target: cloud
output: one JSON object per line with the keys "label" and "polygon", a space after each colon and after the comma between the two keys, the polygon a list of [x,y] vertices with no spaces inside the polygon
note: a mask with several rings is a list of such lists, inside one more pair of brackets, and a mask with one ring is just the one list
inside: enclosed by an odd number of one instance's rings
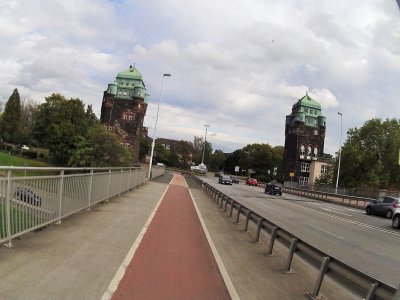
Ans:
{"label": "cloud", "polygon": [[336,151],[340,132],[337,111],[343,112],[343,128],[359,126],[372,117],[395,117],[400,108],[398,101],[398,71],[400,64],[398,8],[394,1],[378,0],[362,1],[356,5],[344,0],[301,1],[289,0],[279,1],[243,0],[200,1],[167,0],[133,1],[37,1],[25,2],[5,0],[0,9],[0,79],[2,83],[0,97],[7,100],[15,87],[19,88],[21,96],[41,101],[55,91],[70,97],[78,97],[94,107],[95,112],[99,115],[103,92],[119,71],[134,63],[143,76],[150,98],[145,124],[151,128],[154,124],[163,73],[172,73],[171,77],[165,79],[157,135],[170,138],[192,140],[194,136],[204,136],[204,124],[210,124],[209,138],[216,150],[232,151],[254,142],[284,145],[285,116],[291,113],[292,105],[307,92],[321,104],[328,125],[324,151],[331,153]]}

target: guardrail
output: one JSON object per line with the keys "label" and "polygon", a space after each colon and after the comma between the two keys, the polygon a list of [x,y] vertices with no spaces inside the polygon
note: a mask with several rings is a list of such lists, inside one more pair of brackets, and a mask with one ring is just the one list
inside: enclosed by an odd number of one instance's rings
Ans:
{"label": "guardrail", "polygon": [[298,238],[286,230],[271,222],[242,204],[231,198],[197,177],[191,176],[197,182],[216,204],[219,208],[228,213],[228,217],[234,217],[237,224],[239,223],[240,219],[244,220],[244,231],[247,232],[249,228],[249,223],[252,222],[256,229],[254,238],[254,242],[258,242],[262,231],[269,235],[269,242],[265,253],[268,257],[272,255],[275,241],[280,240],[282,244],[287,246],[289,251],[283,268],[283,272],[292,273],[291,266],[294,254],[298,255],[306,261],[319,269],[319,273],[317,277],[312,291],[307,295],[312,299],[318,299],[321,286],[325,275],[327,274],[333,279],[365,299],[369,300],[376,299],[388,300],[393,298],[396,292],[396,288],[388,285],[355,269],[340,261]]}
{"label": "guardrail", "polygon": [[[125,168],[41,168],[9,167],[0,167],[0,169],[6,172],[7,177],[0,177],[0,243],[6,243],[7,247],[12,247],[12,240],[22,235],[48,225],[55,222],[60,224],[62,219],[85,209],[90,210],[91,206],[114,197],[139,185],[146,181],[146,169],[129,167]],[[12,176],[13,172],[28,172],[37,171],[58,174],[42,176]]]}
{"label": "guardrail", "polygon": [[318,191],[312,191],[304,189],[295,188],[289,187],[284,187],[283,190],[284,192],[298,195],[311,198],[340,204],[360,208],[365,208],[368,203],[375,199],[360,197],[339,194],[322,192]]}

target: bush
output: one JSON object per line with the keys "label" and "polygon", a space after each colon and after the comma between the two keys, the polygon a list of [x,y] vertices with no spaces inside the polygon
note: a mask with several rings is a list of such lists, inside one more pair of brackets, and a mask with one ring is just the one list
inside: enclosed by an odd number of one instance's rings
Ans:
{"label": "bush", "polygon": [[38,157],[38,153],[36,151],[32,150],[23,150],[21,154],[24,156],[25,156],[32,159],[36,159]]}
{"label": "bush", "polygon": [[13,148],[11,145],[9,150],[9,146],[7,146],[7,150],[10,151],[11,156],[12,155],[19,155],[21,154],[21,150],[17,148]]}
{"label": "bush", "polygon": [[6,146],[5,150],[7,151],[11,151],[15,148],[11,145],[6,145]]}

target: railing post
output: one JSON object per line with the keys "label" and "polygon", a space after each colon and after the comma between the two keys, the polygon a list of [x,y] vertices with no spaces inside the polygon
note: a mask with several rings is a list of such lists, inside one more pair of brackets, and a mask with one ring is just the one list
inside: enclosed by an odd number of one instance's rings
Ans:
{"label": "railing post", "polygon": [[319,293],[323,280],[324,276],[326,273],[327,272],[331,257],[323,257],[323,259],[321,265],[319,274],[313,291],[310,295],[310,296],[312,299],[316,299],[318,297]]}
{"label": "railing post", "polygon": [[226,212],[227,211],[228,201],[229,203],[229,198],[227,198],[225,202],[224,210],[222,211]]}
{"label": "railing post", "polygon": [[247,232],[248,228],[248,226],[251,214],[251,210],[249,208],[246,214],[246,218],[245,221],[244,230],[242,231]]}
{"label": "railing post", "polygon": [[90,175],[88,187],[88,209],[86,210],[90,211],[91,202],[92,188],[93,184],[93,180],[94,172],[92,168],[90,171]]}
{"label": "railing post", "polygon": [[222,208],[224,200],[226,196],[222,194],[221,201],[219,207]]}
{"label": "railing post", "polygon": [[287,261],[285,267],[283,271],[286,273],[295,273],[294,271],[290,269],[293,257],[294,254],[297,246],[298,240],[298,238],[293,238],[291,242],[289,252],[287,259]]}
{"label": "railing post", "polygon": [[60,176],[59,193],[58,198],[59,204],[58,219],[57,224],[59,225],[61,224],[62,214],[62,200],[63,196],[64,178],[64,170],[61,170],[60,172]]}
{"label": "railing post", "polygon": [[371,300],[375,299],[375,293],[379,285],[379,284],[380,283],[377,282],[373,283],[368,291],[367,296],[366,294],[365,300]]}
{"label": "railing post", "polygon": [[234,201],[232,198],[231,205],[229,215],[229,217],[232,217],[234,206]]}
{"label": "railing post", "polygon": [[257,243],[259,240],[260,235],[263,221],[265,220],[264,218],[260,218],[258,221],[257,225],[257,229],[255,237],[256,238],[252,241],[255,243]]}
{"label": "railing post", "polygon": [[234,224],[239,224],[240,214],[242,207],[242,205],[239,205],[237,212],[237,216],[235,221]]}
{"label": "railing post", "polygon": [[268,256],[272,256],[273,246],[274,246],[274,242],[276,238],[278,228],[277,226],[273,226],[271,232],[270,240],[269,242],[269,246],[267,252],[265,254]]}
{"label": "railing post", "polygon": [[6,212],[5,216],[6,228],[6,236],[8,239],[8,243],[5,245],[9,248],[10,248],[14,245],[12,245],[11,232],[11,174],[12,170],[7,170],[7,181],[6,200]]}
{"label": "railing post", "polygon": [[129,171],[129,179],[128,190],[130,191],[132,187],[132,181],[131,183],[132,178],[131,180],[132,176],[132,168],[130,168]]}
{"label": "railing post", "polygon": [[109,201],[110,196],[110,192],[111,176],[111,172],[112,172],[110,168],[109,170],[109,176],[108,180],[107,195],[107,199],[105,201],[107,204]]}

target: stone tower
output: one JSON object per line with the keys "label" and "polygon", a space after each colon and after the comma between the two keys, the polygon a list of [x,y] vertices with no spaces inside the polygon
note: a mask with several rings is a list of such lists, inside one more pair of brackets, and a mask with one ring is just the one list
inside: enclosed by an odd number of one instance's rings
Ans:
{"label": "stone tower", "polygon": [[138,162],[139,158],[140,142],[142,136],[143,126],[143,122],[146,112],[148,101],[148,95],[141,75],[134,66],[130,66],[129,69],[123,71],[117,74],[116,79],[113,83],[108,84],[108,88],[104,92],[102,104],[100,121],[105,125],[107,130],[113,131],[119,137],[121,144],[133,150],[133,162]]}
{"label": "stone tower", "polygon": [[300,99],[293,105],[291,114],[286,116],[285,135],[285,141],[283,163],[282,171],[284,181],[291,181],[298,182],[300,186],[306,186],[308,183],[311,162],[316,161],[323,156],[324,150],[324,144],[326,125],[326,118],[321,115],[321,105],[313,99],[307,94]]}

